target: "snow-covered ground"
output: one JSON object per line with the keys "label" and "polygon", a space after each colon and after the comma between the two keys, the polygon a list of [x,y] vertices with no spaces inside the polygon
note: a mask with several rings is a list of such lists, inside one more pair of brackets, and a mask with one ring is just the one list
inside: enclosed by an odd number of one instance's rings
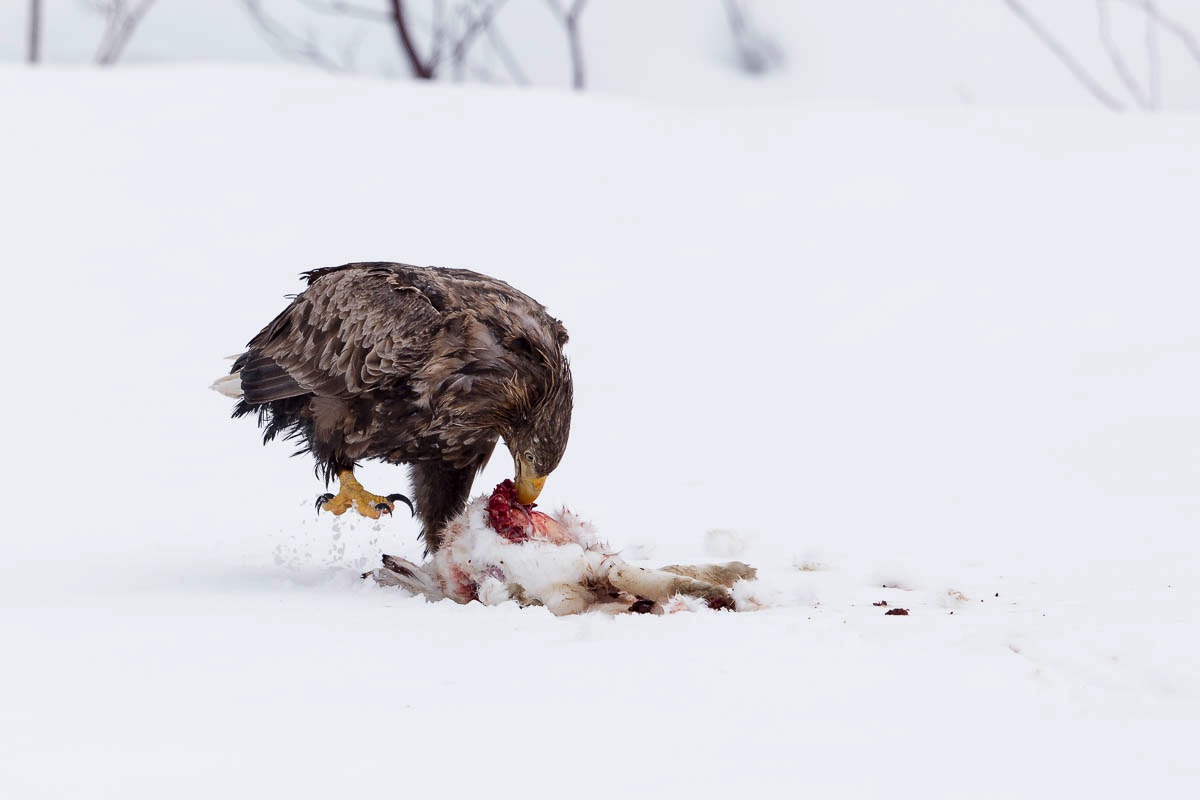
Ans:
{"label": "snow-covered ground", "polygon": [[[302,70],[184,67],[97,72],[0,70],[0,218],[3,222],[7,488],[0,581],[0,792],[6,797],[320,797],[353,795],[693,796],[1192,797],[1200,787],[1200,625],[1200,330],[1195,201],[1200,173],[1200,117],[780,103],[676,106],[610,97],[337,79]],[[571,505],[637,564],[739,558],[759,567],[763,612],[554,619],[542,609],[431,604],[359,580],[381,551],[419,559],[414,521],[314,518],[312,465],[282,442],[263,449],[251,421],[229,421],[229,402],[205,387],[300,285],[298,271],[357,259],[477,267],[545,301],[569,328],[578,399],[571,445],[542,499]],[[374,491],[405,491],[404,470],[375,464],[362,479]],[[475,486],[484,492],[505,476],[509,459],[497,458]],[[880,600],[911,615],[883,616]]]}

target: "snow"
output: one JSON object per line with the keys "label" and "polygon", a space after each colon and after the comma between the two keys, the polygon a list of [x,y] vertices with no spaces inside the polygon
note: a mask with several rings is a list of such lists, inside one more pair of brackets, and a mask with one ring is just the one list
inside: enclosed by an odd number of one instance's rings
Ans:
{"label": "snow", "polygon": [[[770,796],[792,791],[848,796],[1193,796],[1200,785],[1194,748],[1199,710],[1200,349],[1193,205],[1200,168],[1200,118],[1179,114],[1117,116],[1094,110],[852,105],[797,101],[667,104],[607,95],[394,83],[289,70],[208,65],[94,71],[1,69],[0,212],[8,261],[0,333],[8,344],[7,502],[0,581],[0,788],[7,797],[324,796],[364,793]],[[207,389],[235,352],[277,312],[305,269],[371,258],[478,268],[544,301],[569,327],[577,396],[571,447],[542,494],[546,508],[568,503],[635,564],[741,559],[757,567],[764,611],[556,619],[543,609],[427,602],[359,580],[383,551],[418,561],[415,521],[313,517],[313,498],[324,489],[285,442],[263,448],[250,421],[227,419],[231,401]],[[375,492],[405,491],[403,470],[372,464],[360,477]],[[498,456],[475,484],[481,493],[509,475],[509,459]]]}

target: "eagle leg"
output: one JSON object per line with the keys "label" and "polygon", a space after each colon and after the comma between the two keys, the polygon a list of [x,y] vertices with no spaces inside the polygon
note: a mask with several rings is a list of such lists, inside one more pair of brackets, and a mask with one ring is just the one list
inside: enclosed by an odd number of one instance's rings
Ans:
{"label": "eagle leg", "polygon": [[343,470],[338,473],[339,490],[336,495],[327,493],[319,497],[316,504],[318,512],[324,510],[339,516],[352,507],[361,515],[377,520],[383,514],[392,514],[396,501],[402,501],[413,511],[413,506],[410,499],[400,494],[391,494],[385,497],[368,492],[355,477],[352,470]]}

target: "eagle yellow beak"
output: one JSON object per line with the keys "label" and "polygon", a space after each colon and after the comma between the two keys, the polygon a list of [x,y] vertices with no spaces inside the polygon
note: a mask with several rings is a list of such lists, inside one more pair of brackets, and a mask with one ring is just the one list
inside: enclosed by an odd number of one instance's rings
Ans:
{"label": "eagle yellow beak", "polygon": [[523,474],[519,474],[515,482],[517,501],[523,504],[528,504],[532,503],[536,500],[540,493],[546,480],[545,476],[530,477]]}

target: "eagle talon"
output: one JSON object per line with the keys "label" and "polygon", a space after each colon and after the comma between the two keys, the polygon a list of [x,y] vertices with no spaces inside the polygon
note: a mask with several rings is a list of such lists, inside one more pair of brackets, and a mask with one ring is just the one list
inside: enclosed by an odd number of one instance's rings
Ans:
{"label": "eagle talon", "polygon": [[390,497],[385,497],[368,492],[354,476],[352,470],[343,470],[338,473],[339,490],[336,495],[326,493],[317,500],[318,512],[325,511],[339,516],[352,509],[362,516],[373,519],[378,519],[384,514],[391,514],[393,510],[393,502]]}
{"label": "eagle talon", "polygon": [[398,493],[388,494],[386,499],[394,505],[398,500],[403,502],[409,507],[412,517],[416,516],[415,508],[411,500],[406,496]]}

